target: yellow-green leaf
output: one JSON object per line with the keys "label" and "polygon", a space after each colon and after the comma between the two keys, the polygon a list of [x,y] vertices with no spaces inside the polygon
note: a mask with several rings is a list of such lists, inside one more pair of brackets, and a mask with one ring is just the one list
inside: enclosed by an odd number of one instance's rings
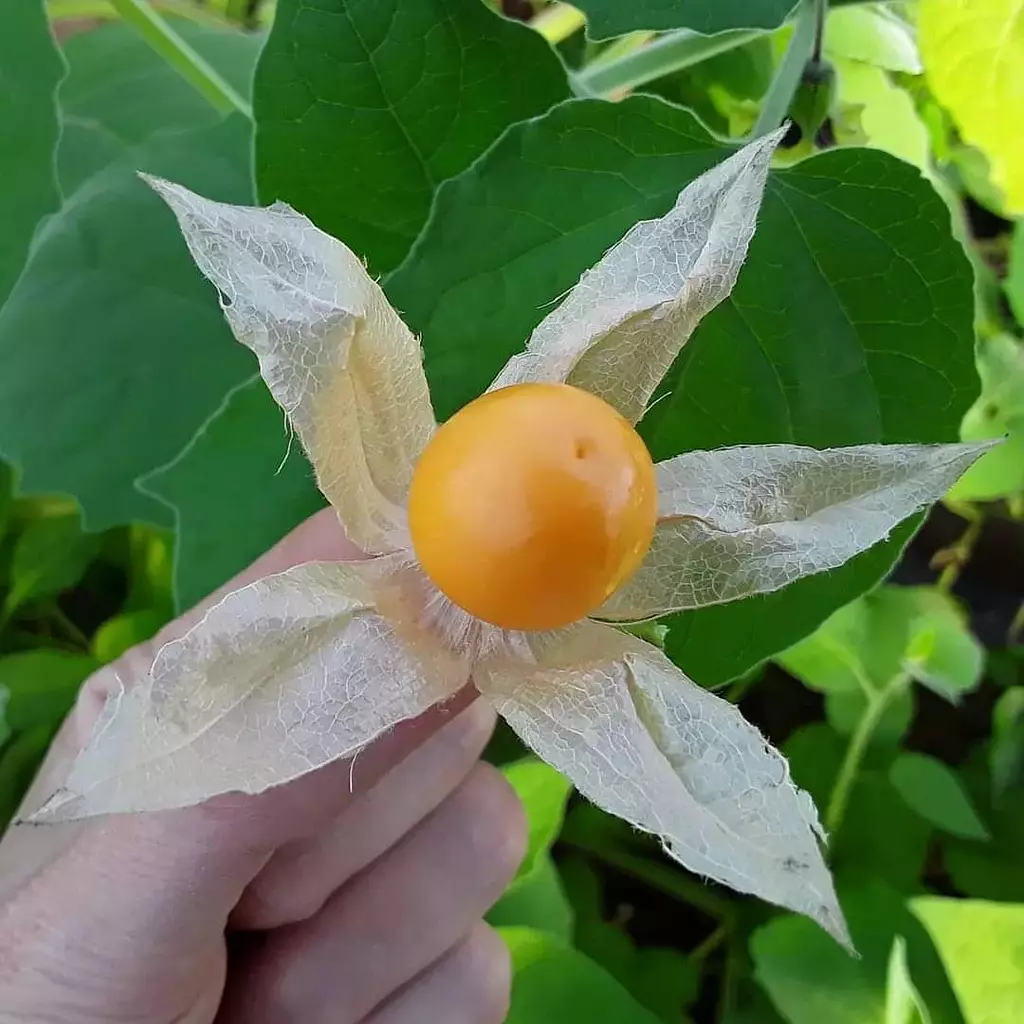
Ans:
{"label": "yellow-green leaf", "polygon": [[1024,213],[1024,133],[1020,129],[1021,111],[1024,107],[1024,2],[1020,0],[921,0],[919,7],[919,44],[928,79],[934,94],[951,115],[964,141],[979,148],[989,160],[994,183],[1002,191],[1008,211]]}
{"label": "yellow-green leaf", "polygon": [[1004,1024],[1024,1020],[1024,905],[929,897],[920,897],[911,901],[911,909],[924,924],[935,944],[959,999],[966,1024]]}

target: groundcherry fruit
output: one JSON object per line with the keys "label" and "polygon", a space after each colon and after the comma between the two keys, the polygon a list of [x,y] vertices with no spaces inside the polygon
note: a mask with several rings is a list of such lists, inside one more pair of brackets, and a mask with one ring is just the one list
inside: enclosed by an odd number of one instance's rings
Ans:
{"label": "groundcherry fruit", "polygon": [[446,596],[473,616],[506,629],[545,630],[569,624],[596,610],[637,568],[651,544],[657,513],[657,489],[653,463],[643,442],[630,423],[604,401],[573,386],[531,382],[495,390],[468,404],[436,431],[417,464],[410,489],[408,512],[413,548],[424,571]]}

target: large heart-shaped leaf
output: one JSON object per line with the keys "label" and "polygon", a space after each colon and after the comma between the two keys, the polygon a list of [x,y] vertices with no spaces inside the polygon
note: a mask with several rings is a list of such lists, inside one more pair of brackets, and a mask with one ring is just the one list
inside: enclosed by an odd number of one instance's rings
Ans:
{"label": "large heart-shaped leaf", "polygon": [[[212,291],[197,276],[171,216],[133,174],[139,168],[170,174],[223,199],[251,200],[249,126],[240,120],[220,126],[221,118],[186,81],[127,26],[113,23],[72,37],[65,46],[70,71],[59,92],[64,125],[57,153],[57,172],[67,202],[46,227],[0,321],[0,349],[5,366],[0,388],[0,446],[23,468],[23,489],[70,492],[82,503],[86,527],[96,529],[135,518],[170,524],[169,509],[134,489],[135,478],[174,457],[232,386],[251,374],[252,364],[230,338]],[[261,37],[182,23],[183,36],[239,90],[246,92]]]}
{"label": "large heart-shaped leaf", "polygon": [[174,177],[212,196],[236,202],[252,201],[248,169],[249,125],[239,117],[210,128],[156,137],[90,178],[44,227],[27,268],[0,315],[0,445],[22,469],[23,490],[71,493],[81,502],[86,528],[97,529],[139,518],[169,524],[169,509],[133,486],[136,478],[173,457],[223,399],[224,393],[254,370],[250,357],[231,337],[211,288],[197,275],[169,211],[135,175],[137,167]]}
{"label": "large heart-shaped leaf", "polygon": [[59,131],[55,91],[66,69],[51,36],[41,0],[22,0],[4,11],[4,28],[0,37],[0,222],[3,226],[3,241],[0,247],[0,307],[20,273],[38,222],[59,205],[60,196],[55,179],[53,162]]}
{"label": "large heart-shaped leaf", "polygon": [[257,74],[254,103],[257,125],[257,175],[261,201],[284,199],[362,256],[379,273],[400,262],[427,217],[436,185],[463,170],[513,122],[537,115],[568,95],[567,77],[557,57],[540,34],[497,15],[476,0],[281,0]]}
{"label": "large heart-shaped leaf", "polygon": [[[589,37],[601,39],[637,30],[651,30],[687,28],[706,34],[710,34],[736,28],[774,28],[782,24],[795,7],[797,0],[628,0],[574,0],[574,5],[587,13]],[[833,0],[837,4],[855,2],[859,0]]]}
{"label": "large heart-shaped leaf", "polygon": [[[657,458],[688,449],[744,443],[795,442],[822,447],[872,441],[936,441],[953,439],[974,390],[971,277],[962,251],[951,235],[947,208],[915,170],[883,153],[865,150],[828,153],[771,177],[749,256],[732,297],[705,319],[673,370],[666,387],[641,426]],[[682,186],[724,155],[690,114],[648,97],[636,97],[617,105],[583,100],[562,104],[546,116],[513,128],[483,159],[439,191],[433,215],[415,249],[386,284],[391,299],[423,337],[435,408],[444,417],[480,392],[561,294],[637,220],[664,214]],[[800,638],[853,595],[874,585],[892,565],[912,525],[838,571],[801,582],[774,595],[688,613],[668,646],[674,658],[705,685],[727,680]]]}
{"label": "large heart-shaped leaf", "polygon": [[290,440],[282,411],[258,376],[235,389],[177,458],[144,479],[141,486],[176,510],[177,537],[174,580],[175,605],[179,610],[189,608],[263,553],[300,521],[325,504],[300,445]]}

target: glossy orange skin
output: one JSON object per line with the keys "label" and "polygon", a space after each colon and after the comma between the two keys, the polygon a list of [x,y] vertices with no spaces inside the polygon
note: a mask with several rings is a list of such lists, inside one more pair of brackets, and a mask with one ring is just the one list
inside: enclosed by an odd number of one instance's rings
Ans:
{"label": "glossy orange skin", "polygon": [[602,399],[563,384],[531,383],[502,388],[479,397],[440,427],[421,456],[412,480],[408,509],[413,548],[428,577],[456,604],[478,618],[510,630],[547,630],[565,625],[592,613],[636,570],[651,544],[657,513],[657,488],[651,456],[632,425]]}

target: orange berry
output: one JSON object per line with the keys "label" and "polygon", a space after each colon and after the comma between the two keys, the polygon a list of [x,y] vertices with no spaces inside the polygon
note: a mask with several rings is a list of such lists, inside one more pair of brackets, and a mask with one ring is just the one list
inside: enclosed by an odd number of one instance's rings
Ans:
{"label": "orange berry", "polygon": [[492,391],[473,401],[440,427],[424,451],[414,473],[409,498],[409,524],[414,550],[426,574],[453,602],[480,619],[507,629],[544,630],[566,625],[594,611],[636,570],[651,544],[657,513],[657,488],[653,464],[644,443],[628,421],[603,400],[567,384],[527,383]]}

